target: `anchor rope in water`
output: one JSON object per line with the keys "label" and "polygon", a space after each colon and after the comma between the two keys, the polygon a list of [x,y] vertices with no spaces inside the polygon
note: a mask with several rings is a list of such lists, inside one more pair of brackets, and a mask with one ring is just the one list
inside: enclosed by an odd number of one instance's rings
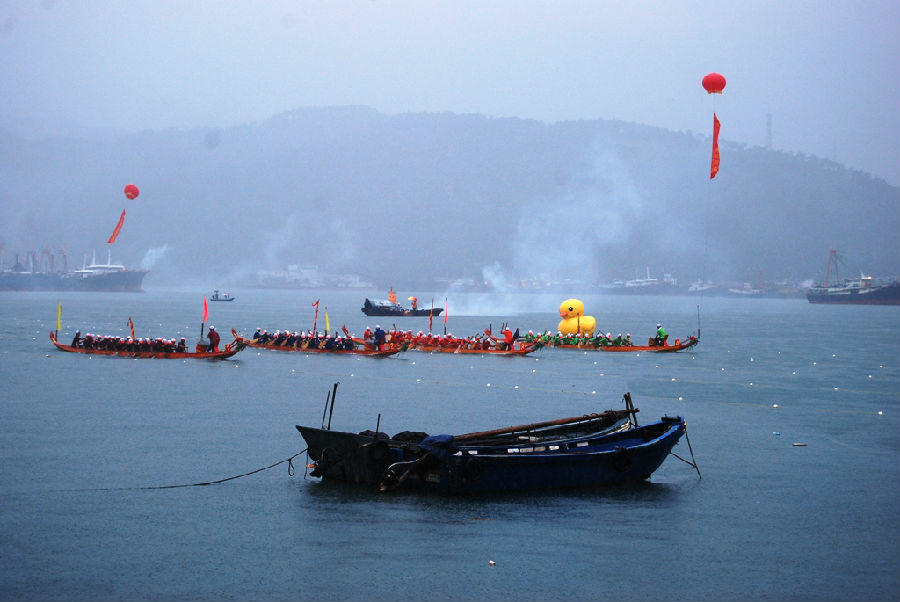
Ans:
{"label": "anchor rope in water", "polygon": [[91,488],[81,489],[55,490],[56,491],[76,491],[80,492],[91,491],[117,491],[140,490],[155,490],[205,486],[219,484],[261,472],[275,467],[284,463],[288,463],[288,475],[292,477],[295,473],[295,469],[293,465],[293,459],[306,452],[308,448],[294,454],[288,458],[278,461],[270,465],[263,467],[241,474],[217,480],[184,484],[156,486],[130,487],[108,488]]}
{"label": "anchor rope in water", "polygon": [[211,485],[218,484],[248,476],[273,468],[284,463],[288,463],[288,475],[293,476],[295,472],[292,460],[307,450],[305,449],[287,458],[276,462],[268,466],[262,467],[252,471],[245,473],[213,481],[174,485],[140,487],[135,489],[141,490],[162,489],[168,489]]}
{"label": "anchor rope in water", "polygon": [[691,456],[691,461],[688,461],[672,451],[670,451],[670,454],[689,465],[695,468],[697,472],[699,478],[702,479],[702,476],[696,463],[693,453],[687,430],[687,425],[685,422],[685,436]]}

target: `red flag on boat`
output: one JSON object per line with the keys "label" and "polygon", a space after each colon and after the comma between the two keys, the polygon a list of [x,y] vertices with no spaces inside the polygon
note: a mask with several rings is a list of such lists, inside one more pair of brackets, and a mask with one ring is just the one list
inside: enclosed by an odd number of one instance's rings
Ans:
{"label": "red flag on boat", "polygon": [[443,320],[445,325],[447,322],[448,315],[447,304],[447,300],[445,297],[444,317]]}
{"label": "red flag on boat", "polygon": [[133,339],[135,338],[134,325],[131,317],[129,317],[128,320],[127,325],[128,325],[130,329],[131,337]]}
{"label": "red flag on boat", "polygon": [[207,321],[208,317],[208,310],[207,299],[205,296],[203,299],[203,320],[201,320],[205,323]]}
{"label": "red flag on boat", "polygon": [[719,169],[720,157],[718,143],[718,137],[720,129],[720,123],[715,113],[714,114],[713,144],[710,177],[710,179],[714,179]]}
{"label": "red flag on boat", "polygon": [[320,299],[317,299],[317,301],[313,303],[312,302],[312,306],[316,308],[315,310],[314,321],[314,326],[313,331],[317,333],[317,319],[319,304]]}
{"label": "red flag on boat", "polygon": [[123,209],[117,224],[112,234],[108,240],[108,244],[113,244],[120,232],[123,225],[126,214],[126,211]]}
{"label": "red flag on boat", "polygon": [[433,316],[434,309],[434,305],[433,298],[431,302],[431,307],[429,311],[429,332],[433,331],[432,330]]}

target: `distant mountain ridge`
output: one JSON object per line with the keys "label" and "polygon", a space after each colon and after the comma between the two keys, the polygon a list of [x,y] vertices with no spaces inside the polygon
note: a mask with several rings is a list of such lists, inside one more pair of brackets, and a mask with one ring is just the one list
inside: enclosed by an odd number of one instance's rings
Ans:
{"label": "distant mountain ridge", "polygon": [[[683,282],[700,278],[733,281],[822,279],[829,249],[836,248],[848,259],[848,275],[856,268],[882,277],[900,274],[900,190],[879,179],[819,158],[721,142],[722,163],[717,178],[709,181],[710,137],[611,120],[567,121],[558,123],[446,113],[386,115],[365,107],[303,108],[240,127],[147,131],[118,135],[26,138],[0,129],[0,238],[6,268],[14,263],[13,253],[44,248],[66,248],[71,263],[80,265],[81,255],[103,247],[123,207],[129,215],[112,252],[118,262],[152,268],[144,283],[213,282],[218,286],[248,281],[259,270],[280,270],[291,264],[313,265],[323,272],[354,274],[378,285],[411,289],[436,286],[437,279],[499,277],[507,282],[576,282],[591,285],[638,275],[671,273]],[[121,189],[131,181],[142,189],[138,200],[126,200]]]}

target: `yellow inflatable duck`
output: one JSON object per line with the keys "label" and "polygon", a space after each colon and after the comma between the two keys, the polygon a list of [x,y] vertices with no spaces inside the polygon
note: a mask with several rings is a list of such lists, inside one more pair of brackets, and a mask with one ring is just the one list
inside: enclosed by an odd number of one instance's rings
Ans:
{"label": "yellow inflatable duck", "polygon": [[596,326],[596,321],[594,317],[584,315],[584,306],[582,302],[576,299],[567,299],[560,304],[559,309],[559,313],[562,319],[559,323],[558,328],[559,332],[566,334],[592,334]]}

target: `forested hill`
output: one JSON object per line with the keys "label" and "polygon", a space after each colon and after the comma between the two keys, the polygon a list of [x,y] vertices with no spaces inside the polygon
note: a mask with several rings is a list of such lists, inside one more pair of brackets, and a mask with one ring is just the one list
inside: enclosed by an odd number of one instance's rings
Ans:
{"label": "forested hill", "polygon": [[[144,285],[202,282],[224,286],[261,270],[278,270],[292,264],[317,266],[320,271],[357,275],[376,284],[409,290],[436,285],[438,277],[483,279],[486,273],[510,283],[522,281],[595,283],[638,275],[670,273],[684,281],[700,278],[733,281],[822,279],[831,247],[846,257],[846,276],[861,269],[880,277],[900,275],[900,188],[825,159],[721,142],[721,168],[715,180],[709,180],[710,137],[609,120],[543,122],[446,113],[385,115],[362,106],[297,110],[236,128],[147,131],[124,135],[26,136],[10,127],[0,131],[0,235],[7,269],[18,252],[64,248],[74,263],[95,249],[105,258],[107,240],[123,208],[128,219],[113,247],[113,260],[153,267]],[[137,183],[142,193],[130,201],[121,192],[126,183]]]}

